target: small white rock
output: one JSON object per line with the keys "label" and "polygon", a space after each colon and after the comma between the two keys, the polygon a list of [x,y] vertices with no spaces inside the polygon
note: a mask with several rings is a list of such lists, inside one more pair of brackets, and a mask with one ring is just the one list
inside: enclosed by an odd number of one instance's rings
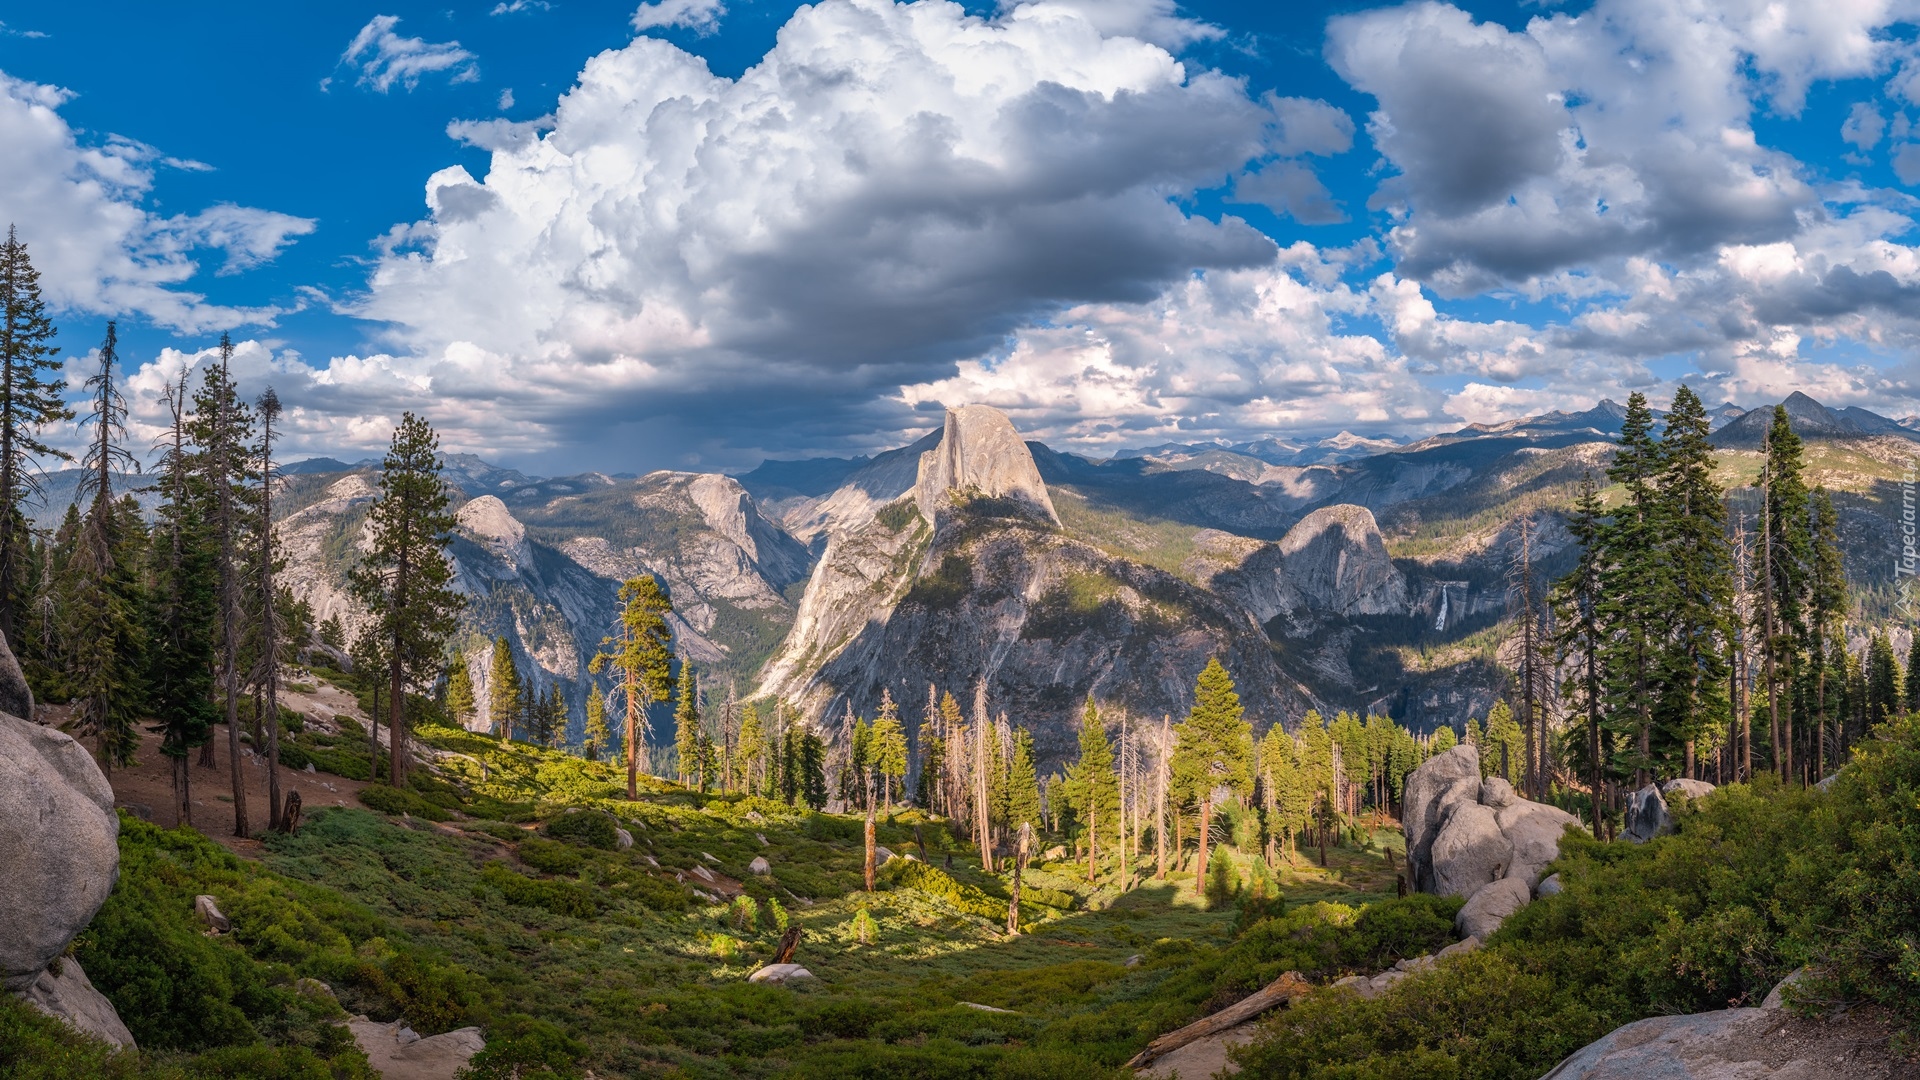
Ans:
{"label": "small white rock", "polygon": [[771,865],[765,857],[756,856],[749,865],[750,872],[757,875],[766,875],[771,873]]}
{"label": "small white rock", "polygon": [[811,972],[801,965],[788,963],[768,965],[757,970],[747,977],[749,982],[778,984],[796,980],[814,978]]}

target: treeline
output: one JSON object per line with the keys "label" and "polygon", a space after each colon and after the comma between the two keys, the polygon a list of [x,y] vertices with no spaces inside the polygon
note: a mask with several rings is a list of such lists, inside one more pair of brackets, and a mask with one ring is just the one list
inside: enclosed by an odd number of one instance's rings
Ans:
{"label": "treeline", "polygon": [[1644,395],[1631,396],[1603,494],[1594,476],[1588,476],[1567,523],[1581,553],[1574,570],[1542,592],[1528,582],[1520,596],[1520,716],[1527,735],[1523,788],[1536,798],[1584,785],[1596,821],[1619,805],[1623,789],[1674,775],[1730,783],[1768,768],[1790,782],[1810,784],[1833,772],[1867,730],[1904,705],[1899,673],[1890,643],[1878,635],[1850,651],[1846,622],[1851,606],[1839,540],[1839,518],[1830,492],[1807,483],[1803,444],[1783,406],[1774,409],[1754,490],[1731,493],[1718,481],[1709,420],[1696,394],[1682,386],[1658,433]]}
{"label": "treeline", "polygon": [[[281,668],[313,645],[312,610],[276,580],[284,564],[272,523],[281,404],[270,386],[251,403],[242,400],[231,373],[232,342],[223,334],[216,361],[205,365],[195,386],[188,368],[162,391],[166,422],[156,447],[157,469],[136,489],[121,478],[143,473],[140,450],[129,445],[115,322],[85,372],[86,410],[79,416],[61,397],[63,363],[27,247],[11,229],[0,251],[0,627],[39,698],[71,704],[76,728],[107,771],[133,764],[144,723],[170,762],[180,823],[192,821],[192,767],[218,770],[215,727],[223,723],[236,836],[250,835],[246,763],[264,760],[269,828],[281,828],[288,804],[282,793],[279,756]],[[371,545],[352,574],[351,589],[369,611],[360,651],[384,674],[392,705],[391,779],[404,783],[407,761],[403,695],[428,687],[437,676],[458,605],[443,552],[452,523],[431,428],[409,412],[396,432],[369,520]],[[85,441],[78,498],[55,530],[36,532],[25,508],[42,497],[41,468],[74,458],[53,443]],[[133,495],[152,494],[158,503],[149,519]]]}

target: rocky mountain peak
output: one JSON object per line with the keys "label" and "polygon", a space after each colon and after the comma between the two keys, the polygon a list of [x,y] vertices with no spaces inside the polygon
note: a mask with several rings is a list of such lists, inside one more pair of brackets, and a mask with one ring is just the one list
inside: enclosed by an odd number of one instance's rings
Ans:
{"label": "rocky mountain peak", "polygon": [[1405,578],[1389,558],[1373,512],[1362,506],[1345,504],[1323,507],[1298,522],[1278,543],[1292,585],[1316,607],[1345,614],[1383,614],[1404,611],[1409,600]]}
{"label": "rocky mountain peak", "polygon": [[921,455],[914,495],[923,516],[930,521],[937,520],[937,512],[949,506],[954,492],[973,491],[988,497],[1007,498],[1023,504],[1037,516],[1057,526],[1059,519],[1031,453],[1008,417],[997,409],[982,405],[969,405],[947,411],[941,442]]}
{"label": "rocky mountain peak", "polygon": [[478,538],[508,550],[519,547],[525,538],[525,526],[513,515],[499,498],[491,495],[483,495],[472,500],[460,508],[456,515],[456,524]]}

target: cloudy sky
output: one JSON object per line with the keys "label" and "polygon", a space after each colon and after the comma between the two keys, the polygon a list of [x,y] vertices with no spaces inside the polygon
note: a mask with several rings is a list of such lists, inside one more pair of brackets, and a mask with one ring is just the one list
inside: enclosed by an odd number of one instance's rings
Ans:
{"label": "cloudy sky", "polygon": [[1168,441],[1428,431],[1693,384],[1709,403],[1760,404],[1795,390],[1896,415],[1919,411],[1920,6],[1877,0],[1614,0],[1458,6],[1077,0],[987,3],[731,0],[510,0],[434,5],[354,4],[17,5],[0,26],[0,214],[30,246],[71,358],[85,358],[115,317],[140,411],[153,420],[157,387],[230,331],[245,388],[273,385],[290,408],[294,452],[356,457],[381,447],[403,409],[427,414],[448,446],[539,471],[741,468],[759,458],[890,447],[936,423],[943,403],[990,402],[1054,445],[1095,452]]}

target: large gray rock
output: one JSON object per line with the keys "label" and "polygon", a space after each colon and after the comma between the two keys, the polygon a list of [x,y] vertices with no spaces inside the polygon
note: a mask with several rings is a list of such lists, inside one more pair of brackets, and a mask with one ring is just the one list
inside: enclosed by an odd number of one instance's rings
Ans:
{"label": "large gray rock", "polygon": [[1472,745],[1462,744],[1432,758],[1411,773],[1406,780],[1403,803],[1403,823],[1407,846],[1406,858],[1409,881],[1419,891],[1436,892],[1432,870],[1432,847],[1447,813],[1458,804],[1472,802],[1479,794],[1481,783],[1478,753]]}
{"label": "large gray rock", "polygon": [[1484,886],[1505,877],[1513,862],[1513,845],[1501,830],[1495,810],[1474,802],[1462,802],[1453,806],[1431,846],[1432,893],[1470,898]]}
{"label": "large gray rock", "polygon": [[112,1005],[91,983],[77,960],[68,957],[42,971],[34,982],[22,995],[28,1002],[86,1034],[91,1035],[121,1049],[136,1049],[135,1041]]}
{"label": "large gray rock", "polygon": [[117,822],[113,792],[88,752],[65,733],[8,715],[0,715],[0,913],[4,913],[5,932],[0,932],[0,989],[18,992],[28,989],[92,919],[116,883],[118,871]]}
{"label": "large gray rock", "polygon": [[1636,843],[1643,843],[1675,831],[1669,810],[1658,785],[1651,784],[1630,794],[1625,808],[1623,838]]}
{"label": "large gray rock", "polygon": [[35,721],[35,705],[32,693],[21,668],[10,648],[4,634],[0,632],[0,712],[29,721]]}
{"label": "large gray rock", "polygon": [[1456,930],[1465,938],[1475,938],[1483,940],[1497,929],[1506,918],[1528,904],[1531,898],[1531,890],[1527,882],[1517,878],[1508,877],[1478,889],[1456,916]]}
{"label": "large gray rock", "polygon": [[[1567,1057],[1541,1080],[1844,1080],[1904,1076],[1911,1072],[1889,1060],[1884,1032],[1850,1032],[1842,1026],[1815,1019],[1795,1020],[1780,1011],[1780,986],[1757,1008],[1739,1008],[1687,1015],[1654,1017],[1625,1025]],[[1781,1038],[1784,1025],[1794,1029],[1789,1037]]]}
{"label": "large gray rock", "polygon": [[1516,798],[1495,813],[1498,828],[1511,844],[1511,860],[1506,876],[1522,880],[1529,888],[1538,880],[1545,867],[1559,856],[1558,843],[1568,826],[1579,826],[1579,818],[1557,807]]}
{"label": "large gray rock", "polygon": [[1671,795],[1677,792],[1683,793],[1690,799],[1702,798],[1716,790],[1712,783],[1689,778],[1676,778],[1662,782],[1659,787],[1663,795]]}

